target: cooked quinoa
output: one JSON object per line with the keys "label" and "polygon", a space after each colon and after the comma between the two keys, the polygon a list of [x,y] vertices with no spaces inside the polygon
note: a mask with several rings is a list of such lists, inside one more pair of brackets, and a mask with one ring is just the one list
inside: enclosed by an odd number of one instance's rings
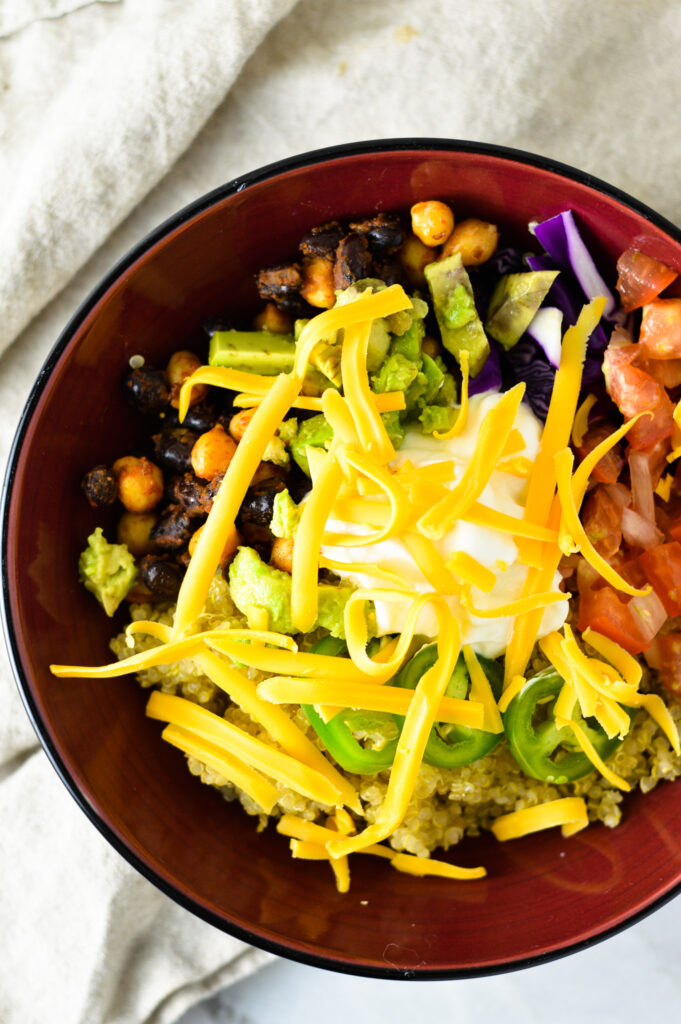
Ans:
{"label": "cooked quinoa", "polygon": [[[567,796],[583,796],[589,819],[614,828],[621,821],[623,793],[595,771],[582,779],[567,785],[553,785],[525,776],[504,742],[482,759],[456,769],[439,769],[422,762],[412,798],[403,821],[388,840],[393,849],[425,857],[438,848],[446,850],[466,836],[476,836],[500,815]],[[681,757],[674,753],[666,736],[651,717],[640,710],[628,735],[608,762],[615,773],[646,794],[662,780],[670,781],[681,775]],[[155,667],[140,673],[137,679],[144,688],[157,687],[164,692],[179,695],[212,711],[276,748],[265,729],[233,703],[188,659],[171,665]],[[215,576],[199,626],[202,630],[246,628],[247,624],[230,599],[228,585],[221,576]],[[258,828],[264,828],[269,820],[247,795],[195,758],[187,756],[188,769],[204,783],[218,788],[227,801],[239,800],[246,812],[258,818]],[[386,793],[390,771],[371,776],[348,776],[359,791],[367,823],[374,822]],[[322,820],[329,810],[276,782],[279,798],[270,817],[291,813],[310,821]],[[147,636],[119,634],[110,644],[119,660],[154,646],[159,642]],[[132,605],[131,620],[146,619],[172,625],[173,605]],[[287,706],[296,723],[321,748],[316,734],[299,708]],[[681,734],[681,701],[664,695],[673,720]],[[645,665],[641,691],[657,689],[654,675]],[[530,662],[533,674],[548,664],[537,647]],[[241,667],[256,682],[266,677],[264,673]],[[378,745],[392,737],[374,735],[366,740]]]}

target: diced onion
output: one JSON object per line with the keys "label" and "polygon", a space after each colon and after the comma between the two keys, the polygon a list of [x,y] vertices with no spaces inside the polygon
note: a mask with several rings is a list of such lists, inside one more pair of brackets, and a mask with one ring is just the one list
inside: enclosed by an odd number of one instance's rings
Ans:
{"label": "diced onion", "polygon": [[648,520],[653,524],[655,520],[655,513],[653,483],[650,471],[650,465],[648,457],[645,453],[637,451],[631,451],[628,456],[628,460],[630,471],[633,506],[634,511]]}
{"label": "diced onion", "polygon": [[648,549],[663,543],[664,537],[660,530],[647,518],[632,509],[624,507],[622,511],[621,525],[623,538],[630,546]]}

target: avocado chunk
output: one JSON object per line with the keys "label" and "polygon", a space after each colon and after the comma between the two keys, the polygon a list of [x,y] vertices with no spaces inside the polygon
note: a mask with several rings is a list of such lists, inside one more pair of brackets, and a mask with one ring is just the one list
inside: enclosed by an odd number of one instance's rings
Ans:
{"label": "avocado chunk", "polygon": [[310,476],[309,462],[307,456],[307,447],[325,448],[327,442],[331,441],[333,437],[333,430],[322,413],[301,422],[296,435],[290,442],[290,451],[295,461],[306,474]]}
{"label": "avocado chunk", "polygon": [[495,288],[490,301],[486,326],[487,332],[507,349],[515,345],[524,333],[540,307],[559,272],[560,271],[536,271],[510,274],[502,277]]}
{"label": "avocado chunk", "polygon": [[275,333],[266,331],[248,331],[227,330],[213,332],[209,347],[209,365],[221,366],[262,375],[276,375],[290,372],[294,366],[295,343],[292,335]]}
{"label": "avocado chunk", "polygon": [[[229,573],[229,585],[231,598],[238,609],[244,614],[251,608],[265,609],[268,614],[268,629],[291,635],[298,632],[291,619],[291,575],[265,564],[255,550],[248,547],[240,547],[230,566]],[[325,628],[336,638],[344,638],[344,608],[353,591],[351,587],[328,584],[318,584],[318,618],[313,628]]]}
{"label": "avocado chunk", "polygon": [[489,343],[476,309],[473,290],[467,273],[462,264],[460,252],[430,264],[424,270],[432,298],[433,308],[439,325],[443,346],[460,361],[460,352],[468,350],[470,374],[474,377],[480,372],[489,352]]}
{"label": "avocado chunk", "polygon": [[[367,369],[372,373],[379,368],[386,356],[390,345],[390,331],[385,318],[377,318],[372,321],[367,346]],[[378,279],[367,278],[359,280],[345,289],[336,291],[336,306],[343,306],[355,301],[365,292],[375,293],[386,289],[385,283]]]}
{"label": "avocado chunk", "polygon": [[138,574],[133,557],[125,544],[110,544],[105,538],[100,526],[88,538],[88,546],[80,555],[78,565],[80,579],[86,589],[93,593],[104,609],[107,615],[111,617],[132,587]]}
{"label": "avocado chunk", "polygon": [[287,488],[276,494],[273,503],[273,511],[270,529],[274,537],[289,539],[293,538],[300,518],[300,508],[291,497]]}

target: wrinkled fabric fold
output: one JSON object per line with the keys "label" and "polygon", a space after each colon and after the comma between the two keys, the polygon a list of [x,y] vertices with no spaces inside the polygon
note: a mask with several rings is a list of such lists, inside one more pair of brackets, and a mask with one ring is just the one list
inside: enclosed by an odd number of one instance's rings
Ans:
{"label": "wrinkled fabric fold", "polygon": [[7,85],[0,106],[0,235],[3,241],[0,251],[0,352],[54,296],[178,159],[228,92],[243,65],[274,24],[294,6],[295,0],[129,0],[81,6],[62,17],[34,21],[0,41],[0,78]]}

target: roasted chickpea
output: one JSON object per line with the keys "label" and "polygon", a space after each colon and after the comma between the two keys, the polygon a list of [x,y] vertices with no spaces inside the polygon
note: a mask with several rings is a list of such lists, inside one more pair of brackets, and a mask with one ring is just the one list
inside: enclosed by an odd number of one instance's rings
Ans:
{"label": "roasted chickpea", "polygon": [[436,247],[444,243],[454,228],[454,216],[450,207],[439,201],[432,200],[417,203],[411,207],[411,225],[414,233],[427,247]]}
{"label": "roasted chickpea", "polygon": [[458,223],[444,245],[442,253],[443,258],[459,251],[463,266],[477,266],[487,261],[495,252],[498,244],[499,232],[496,225],[474,218],[470,218]]}
{"label": "roasted chickpea", "polygon": [[442,356],[442,346],[436,339],[430,336],[426,336],[423,340],[422,345],[422,351],[430,357],[434,359],[438,356]]}
{"label": "roasted chickpea", "polygon": [[293,332],[293,320],[288,314],[278,309],[276,305],[272,302],[267,302],[263,310],[254,318],[253,325],[256,330],[265,330],[272,333],[289,334]]}
{"label": "roasted chickpea", "polygon": [[232,417],[229,424],[229,432],[233,439],[238,442],[242,439],[249,423],[256,411],[256,408],[252,408],[243,410]]}
{"label": "roasted chickpea", "polygon": [[[220,560],[220,565],[224,568],[234,557],[239,546],[243,541],[235,526],[233,525],[228,533],[223,549]],[[188,549],[190,557],[194,554],[198,541],[200,535],[204,528],[202,525],[193,535],[189,542]]]}
{"label": "roasted chickpea", "polygon": [[125,511],[117,524],[117,537],[118,543],[126,545],[128,549],[135,558],[139,558],[156,550],[156,545],[150,537],[151,532],[157,520],[157,516],[149,512],[142,513]]}
{"label": "roasted chickpea", "polygon": [[192,469],[198,478],[209,480],[226,471],[236,451],[236,442],[227,434],[222,425],[218,423],[210,430],[200,435],[194,445],[191,452],[191,459]]}
{"label": "roasted chickpea", "polygon": [[426,288],[426,282],[424,271],[425,267],[436,259],[438,254],[422,242],[414,235],[409,235],[399,252],[399,258],[409,283],[413,288]]}
{"label": "roasted chickpea", "polygon": [[[166,368],[166,376],[170,389],[170,404],[175,408],[179,408],[179,397],[181,388],[184,382],[202,365],[200,359],[192,352],[185,350],[176,351],[171,357]],[[192,392],[189,405],[193,405],[201,401],[207,393],[208,389],[207,385],[199,384],[192,388]]]}
{"label": "roasted chickpea", "polygon": [[273,567],[288,573],[292,573],[292,562],[294,543],[293,538],[276,538],[272,547],[270,563]]}
{"label": "roasted chickpea", "polygon": [[163,476],[160,468],[144,457],[138,458],[131,456],[126,456],[116,461],[112,468],[117,481],[117,496],[128,511],[138,513],[149,512],[154,509],[162,499],[164,486]]}
{"label": "roasted chickpea", "polygon": [[311,305],[318,308],[329,308],[335,304],[334,264],[333,260],[325,256],[310,256],[304,258],[302,270],[303,283],[300,292],[301,296]]}

